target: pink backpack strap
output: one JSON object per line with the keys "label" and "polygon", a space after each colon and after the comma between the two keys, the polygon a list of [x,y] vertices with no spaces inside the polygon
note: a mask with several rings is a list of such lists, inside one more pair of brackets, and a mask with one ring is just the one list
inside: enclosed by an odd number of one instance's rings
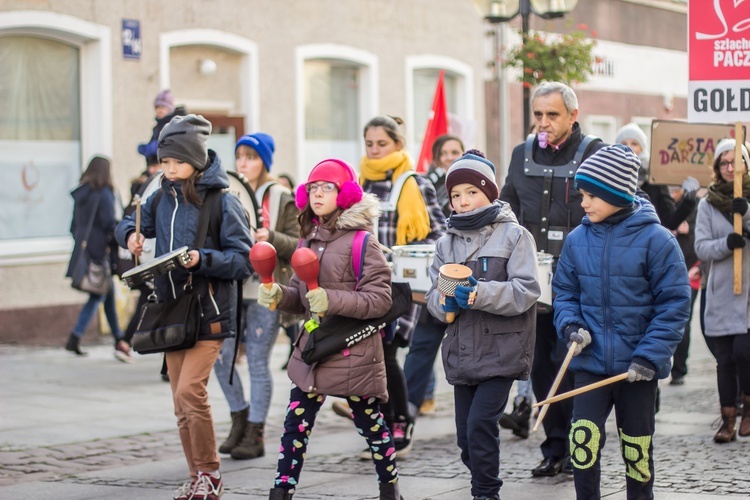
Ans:
{"label": "pink backpack strap", "polygon": [[357,280],[357,287],[363,271],[364,260],[366,249],[366,241],[370,234],[368,231],[360,230],[355,233],[352,248],[352,261],[353,271]]}

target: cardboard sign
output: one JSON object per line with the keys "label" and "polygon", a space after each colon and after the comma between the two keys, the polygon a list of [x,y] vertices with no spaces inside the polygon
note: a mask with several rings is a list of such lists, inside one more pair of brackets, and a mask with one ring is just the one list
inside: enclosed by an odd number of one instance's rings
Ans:
{"label": "cardboard sign", "polygon": [[728,125],[696,123],[690,123],[679,121],[655,120],[652,122],[649,182],[654,184],[681,185],[687,176],[691,176],[697,179],[702,186],[708,186],[711,182],[715,148],[721,139],[734,137],[734,124]]}

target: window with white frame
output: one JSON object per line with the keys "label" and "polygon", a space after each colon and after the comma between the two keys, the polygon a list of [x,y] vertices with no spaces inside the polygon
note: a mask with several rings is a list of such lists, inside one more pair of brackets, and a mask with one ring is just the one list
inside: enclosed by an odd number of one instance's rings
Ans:
{"label": "window with white frame", "polygon": [[360,114],[360,65],[346,61],[331,59],[309,59],[304,62],[304,164],[310,167],[322,159],[329,157],[339,157],[356,165],[361,155],[360,128],[363,118]]}
{"label": "window with white frame", "polygon": [[[424,135],[431,110],[435,91],[440,71],[440,69],[415,69],[413,77],[414,113],[414,124],[412,125],[414,129],[415,139],[421,142]],[[458,76],[452,73],[445,72],[444,79],[444,88],[447,110],[449,114],[456,114],[457,110],[457,98]]]}
{"label": "window with white frame", "polygon": [[0,157],[0,240],[68,236],[73,200],[68,193],[77,183],[81,172],[80,51],[78,47],[54,40],[35,36],[13,35],[0,37],[0,110],[0,149],[3,153]]}

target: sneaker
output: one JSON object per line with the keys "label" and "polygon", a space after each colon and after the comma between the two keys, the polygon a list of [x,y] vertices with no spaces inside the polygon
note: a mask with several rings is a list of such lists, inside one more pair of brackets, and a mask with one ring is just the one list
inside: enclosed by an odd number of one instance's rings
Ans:
{"label": "sneaker", "polygon": [[413,422],[397,422],[393,424],[392,436],[393,436],[397,459],[401,459],[407,455],[411,451],[412,447]]}
{"label": "sneaker", "polygon": [[189,500],[192,496],[194,488],[196,483],[196,479],[190,479],[184,483],[181,487],[174,492],[173,496],[173,500]]}
{"label": "sneaker", "polygon": [[217,500],[223,495],[223,482],[219,473],[219,477],[215,477],[210,473],[201,472],[199,471],[193,491],[192,496],[188,498],[192,500]]}
{"label": "sneaker", "polygon": [[115,358],[119,360],[126,363],[132,363],[134,360],[131,354],[132,350],[130,346],[125,340],[120,340],[116,342],[114,354]]}
{"label": "sneaker", "polygon": [[425,399],[422,404],[419,408],[419,415],[433,415],[436,411],[436,403],[435,399]]}

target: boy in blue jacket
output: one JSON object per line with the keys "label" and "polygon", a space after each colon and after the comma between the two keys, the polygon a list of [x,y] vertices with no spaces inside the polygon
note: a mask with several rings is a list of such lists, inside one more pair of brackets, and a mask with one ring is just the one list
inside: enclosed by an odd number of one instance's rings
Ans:
{"label": "boy in blue jacket", "polygon": [[569,368],[574,372],[576,389],[627,371],[627,380],[575,396],[570,443],[577,499],[600,499],[600,452],[605,442],[605,423],[614,405],[622,453],[626,466],[627,498],[653,499],[654,470],[652,437],[655,427],[655,402],[658,379],[669,377],[671,357],[681,339],[690,312],[690,290],[686,267],[676,238],[662,226],[651,203],[635,196],[639,161],[629,148],[618,144],[603,148],[582,163],[575,176],[575,186],[583,195],[582,205],[586,214],[581,223],[566,239],[553,280],[555,326],[561,339],[579,344]]}

